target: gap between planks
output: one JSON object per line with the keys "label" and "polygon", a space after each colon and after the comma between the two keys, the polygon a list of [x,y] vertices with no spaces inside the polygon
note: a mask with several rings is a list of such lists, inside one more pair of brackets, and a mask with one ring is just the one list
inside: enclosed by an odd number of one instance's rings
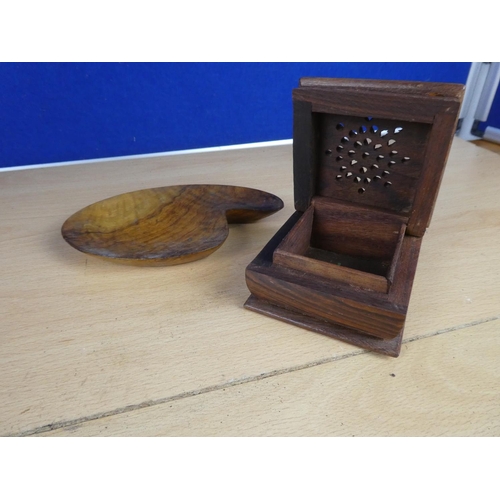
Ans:
{"label": "gap between planks", "polygon": [[[21,437],[38,435],[58,429],[83,424],[87,422],[121,414],[139,410],[208,393],[213,392],[248,383],[256,382],[265,379],[310,368],[364,354],[374,354],[370,351],[365,349],[361,349],[345,354],[322,359],[291,367],[275,370],[252,376],[239,379],[234,379],[225,383],[205,387],[197,390],[189,391],[159,399],[146,401],[138,404],[129,405],[112,410],[70,420],[61,421],[41,426],[19,433],[6,435],[6,437]],[[500,315],[498,315],[443,329],[430,333],[403,340],[402,344],[407,344],[420,340],[498,320],[500,319]]]}

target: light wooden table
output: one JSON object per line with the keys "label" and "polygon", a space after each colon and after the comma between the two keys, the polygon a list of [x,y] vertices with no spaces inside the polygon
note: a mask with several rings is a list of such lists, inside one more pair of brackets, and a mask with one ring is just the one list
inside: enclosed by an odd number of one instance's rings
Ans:
{"label": "light wooden table", "polygon": [[[425,236],[414,286],[401,356],[397,359],[377,355],[242,309],[248,294],[244,279],[245,267],[293,211],[291,146],[284,146],[109,162],[0,173],[0,434],[56,436],[99,435],[230,436],[290,435],[373,436],[500,435],[500,156],[469,143],[455,139],[431,226]],[[102,261],[77,252],[63,241],[59,231],[64,220],[76,210],[106,197],[141,188],[190,183],[236,184],[274,192],[286,202],[283,211],[254,225],[233,226],[223,247],[207,259],[179,266],[159,268],[130,267]]]}

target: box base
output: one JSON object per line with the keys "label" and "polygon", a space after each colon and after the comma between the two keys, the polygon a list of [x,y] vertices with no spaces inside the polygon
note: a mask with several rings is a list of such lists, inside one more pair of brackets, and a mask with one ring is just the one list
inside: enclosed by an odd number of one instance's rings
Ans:
{"label": "box base", "polygon": [[356,346],[382,354],[394,357],[399,357],[403,334],[403,328],[397,336],[389,340],[385,340],[370,336],[353,329],[348,328],[343,326],[316,319],[298,312],[289,310],[262,300],[251,294],[243,306],[248,309],[308,330],[328,336]]}

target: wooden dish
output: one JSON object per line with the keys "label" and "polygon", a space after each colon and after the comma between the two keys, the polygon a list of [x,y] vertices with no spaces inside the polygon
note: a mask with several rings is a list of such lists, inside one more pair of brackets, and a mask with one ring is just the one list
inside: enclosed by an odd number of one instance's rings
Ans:
{"label": "wooden dish", "polygon": [[263,191],[242,187],[219,185],[182,185],[140,190],[115,196],[90,205],[69,217],[62,226],[62,236],[72,246],[82,252],[122,263],[155,266],[176,265],[204,258],[219,248],[228,237],[228,223],[250,223],[272,214],[283,208],[283,201],[276,196]]}

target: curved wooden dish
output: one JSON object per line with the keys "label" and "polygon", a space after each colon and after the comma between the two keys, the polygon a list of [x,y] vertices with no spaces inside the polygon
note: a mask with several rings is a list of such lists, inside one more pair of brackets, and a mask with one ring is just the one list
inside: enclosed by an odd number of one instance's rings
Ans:
{"label": "curved wooden dish", "polygon": [[67,219],[62,227],[62,236],[72,246],[81,252],[123,263],[155,266],[176,265],[204,258],[219,248],[228,237],[228,223],[246,223],[253,222],[279,211],[284,206],[281,199],[269,193],[249,188],[220,185],[181,185],[141,190],[123,194],[97,202],[77,212]]}

